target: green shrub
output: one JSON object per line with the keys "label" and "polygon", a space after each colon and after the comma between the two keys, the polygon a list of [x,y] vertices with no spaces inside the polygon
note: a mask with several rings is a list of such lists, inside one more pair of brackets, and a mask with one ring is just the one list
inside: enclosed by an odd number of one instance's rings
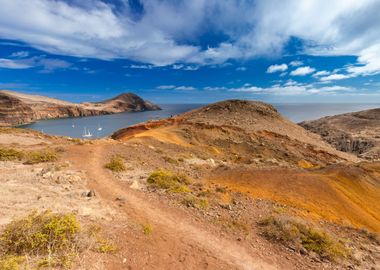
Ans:
{"label": "green shrub", "polygon": [[25,164],[35,164],[47,162],[52,162],[57,160],[57,153],[51,150],[43,150],[41,151],[37,151],[31,152],[27,154]]}
{"label": "green shrub", "polygon": [[153,226],[150,224],[142,224],[143,232],[145,235],[149,235],[153,233]]}
{"label": "green shrub", "polygon": [[198,209],[202,209],[204,210],[208,208],[209,207],[209,203],[207,199],[205,198],[199,198],[192,195],[188,195],[190,196],[186,196],[182,201],[182,205],[183,204],[188,207],[193,207]]}
{"label": "green shrub", "polygon": [[295,248],[299,250],[303,247],[308,251],[313,251],[322,257],[326,257],[332,260],[347,256],[348,252],[344,245],[332,239],[332,237],[325,232],[318,230],[289,218],[270,217],[260,221],[259,225],[263,227],[263,235],[270,240],[277,241]]}
{"label": "green shrub", "polygon": [[113,156],[115,157],[112,157],[109,163],[105,164],[105,168],[106,168],[114,172],[121,172],[126,170],[126,168],[124,164],[124,162],[122,158],[117,156]]}
{"label": "green shrub", "polygon": [[6,148],[0,148],[0,161],[7,161],[20,160],[23,158],[24,154],[14,149]]}
{"label": "green shrub", "polygon": [[[34,212],[26,217],[12,222],[8,224],[0,236],[0,251],[1,257],[14,256],[23,256],[27,255],[32,256],[48,256],[43,261],[49,266],[54,265],[67,267],[71,263],[73,255],[77,254],[78,246],[78,234],[80,230],[80,226],[74,214],[55,214],[49,211],[40,213]],[[45,263],[39,262],[42,266]]]}
{"label": "green shrub", "polygon": [[187,185],[191,184],[189,180],[185,175],[181,175],[175,174],[171,172],[162,170],[158,170],[156,171],[155,171],[148,177],[147,182],[148,183],[150,187],[161,189],[164,189],[170,192],[178,193],[182,193],[189,192],[191,191],[189,187]]}
{"label": "green shrub", "polygon": [[13,255],[9,256],[0,257],[0,269],[3,270],[21,270],[21,264],[25,261],[25,257],[23,256],[11,256]]}

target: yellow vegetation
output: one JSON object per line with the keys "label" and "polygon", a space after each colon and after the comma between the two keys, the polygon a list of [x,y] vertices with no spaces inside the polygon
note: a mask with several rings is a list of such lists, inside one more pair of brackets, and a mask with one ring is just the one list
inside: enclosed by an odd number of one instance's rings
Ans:
{"label": "yellow vegetation", "polygon": [[148,177],[147,182],[148,183],[150,187],[161,189],[164,189],[170,192],[177,193],[184,193],[189,192],[191,191],[189,187],[187,185],[191,184],[189,180],[185,175],[181,175],[175,174],[171,172],[163,170],[158,170],[156,171],[155,171]]}
{"label": "yellow vegetation", "polygon": [[258,222],[263,228],[263,235],[271,240],[280,242],[298,250],[302,248],[316,253],[322,257],[326,257],[333,260],[348,256],[348,251],[344,246],[344,245],[335,240],[325,232],[320,230],[317,230],[309,226],[286,217],[270,217]]}
{"label": "yellow vegetation", "polygon": [[122,158],[117,156],[113,156],[115,157],[112,157],[109,163],[105,164],[105,168],[106,168],[114,172],[121,172],[126,170],[126,168],[124,164],[124,162]]}

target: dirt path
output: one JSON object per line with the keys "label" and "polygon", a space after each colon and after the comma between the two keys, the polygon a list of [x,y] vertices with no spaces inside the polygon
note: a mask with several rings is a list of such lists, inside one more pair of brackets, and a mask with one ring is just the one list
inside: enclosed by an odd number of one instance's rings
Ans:
{"label": "dirt path", "polygon": [[[241,269],[277,269],[277,267],[271,265],[258,256],[249,254],[246,249],[237,243],[212,234],[198,226],[187,216],[176,211],[169,211],[160,202],[156,202],[149,199],[140,192],[132,190],[119,180],[115,179],[112,174],[102,167],[106,162],[106,147],[114,147],[111,145],[100,145],[82,146],[74,147],[67,158],[79,169],[86,171],[89,179],[89,187],[95,190],[100,197],[124,212],[131,218],[140,222],[143,221],[148,222],[154,226],[154,234],[161,235],[156,244],[161,248],[170,248],[162,252],[170,253],[171,248],[174,252],[182,246],[185,245],[187,249],[194,250],[204,250],[205,254],[192,255],[193,259],[201,259],[197,256],[210,256],[216,260],[228,265],[232,268]],[[118,207],[114,199],[118,197],[126,197],[126,204],[122,207]],[[184,262],[180,268],[189,269]],[[173,268],[173,265],[166,267]]]}

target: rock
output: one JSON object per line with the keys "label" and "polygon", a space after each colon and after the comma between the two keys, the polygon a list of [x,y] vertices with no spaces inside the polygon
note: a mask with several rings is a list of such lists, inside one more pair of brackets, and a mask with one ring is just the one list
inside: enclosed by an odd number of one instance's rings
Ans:
{"label": "rock", "polygon": [[82,193],[82,197],[90,197],[88,198],[92,197],[95,197],[96,195],[95,191],[93,190],[88,190],[90,191],[86,191]]}

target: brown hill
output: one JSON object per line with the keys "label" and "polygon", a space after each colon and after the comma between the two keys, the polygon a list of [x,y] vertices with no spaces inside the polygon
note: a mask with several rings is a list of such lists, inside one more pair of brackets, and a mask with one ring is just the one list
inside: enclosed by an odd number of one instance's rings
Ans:
{"label": "brown hill", "polygon": [[337,151],[321,140],[319,136],[310,132],[295,124],[280,115],[273,106],[260,102],[236,100],[230,100],[209,105],[173,118],[141,124],[120,130],[112,136],[116,139],[128,139],[132,137],[154,137],[164,141],[199,148],[207,147],[210,151],[224,155],[229,159],[236,159],[242,163],[255,163],[259,165],[272,164],[281,164],[285,166],[323,166],[331,163],[356,160],[353,156]]}
{"label": "brown hill", "polygon": [[353,153],[363,158],[370,159],[380,159],[380,107],[379,109],[375,109],[333,116],[325,117],[317,120],[304,122],[300,123],[301,126],[313,132],[320,134],[325,141],[331,144],[338,150]]}
{"label": "brown hill", "polygon": [[18,125],[32,122],[37,120],[44,119],[87,116],[102,115],[116,113],[133,111],[156,110],[161,109],[156,105],[152,104],[151,102],[145,101],[133,93],[128,93],[122,94],[116,97],[102,102],[77,104],[43,96],[24,94],[12,91],[0,90],[0,126]]}

